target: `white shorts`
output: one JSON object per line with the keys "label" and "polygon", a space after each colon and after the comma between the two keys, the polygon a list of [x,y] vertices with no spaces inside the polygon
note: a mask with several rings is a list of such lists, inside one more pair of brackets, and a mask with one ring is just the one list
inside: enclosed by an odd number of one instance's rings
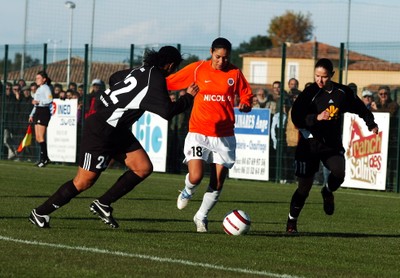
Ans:
{"label": "white shorts", "polygon": [[236,140],[235,136],[223,137],[211,137],[196,133],[189,132],[186,137],[185,141],[184,150],[185,158],[183,162],[186,163],[193,159],[199,159],[203,160],[208,163],[215,163],[223,166],[229,169],[232,168],[235,162],[236,146]]}

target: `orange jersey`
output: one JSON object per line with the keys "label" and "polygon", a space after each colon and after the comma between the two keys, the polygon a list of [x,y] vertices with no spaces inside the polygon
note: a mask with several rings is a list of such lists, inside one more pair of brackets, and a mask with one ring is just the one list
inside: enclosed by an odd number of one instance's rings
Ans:
{"label": "orange jersey", "polygon": [[199,133],[207,136],[220,137],[233,136],[235,119],[234,114],[234,100],[235,94],[239,95],[241,103],[251,106],[251,100],[253,96],[250,86],[240,70],[231,63],[226,71],[216,70],[211,66],[211,60],[193,62],[176,73],[167,77],[167,84],[168,90],[177,90],[187,88],[190,84],[194,82],[198,85],[200,89],[199,93],[195,96],[189,123],[189,131]]}

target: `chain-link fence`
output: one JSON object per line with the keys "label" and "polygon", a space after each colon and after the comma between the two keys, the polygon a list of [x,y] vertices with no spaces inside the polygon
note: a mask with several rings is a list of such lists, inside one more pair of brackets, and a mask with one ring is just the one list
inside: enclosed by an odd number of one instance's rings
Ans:
{"label": "chain-link fence", "polygon": [[[31,100],[31,84],[35,82],[36,72],[45,69],[52,80],[53,88],[60,85],[65,92],[68,88],[68,82],[77,84],[80,92],[79,99],[82,105],[82,118],[88,107],[87,99],[92,89],[92,80],[101,79],[107,88],[110,75],[116,71],[139,65],[146,49],[153,48],[157,49],[163,45],[129,45],[125,48],[91,48],[87,45],[79,49],[49,49],[46,44],[41,45],[31,45],[24,47],[20,45],[0,46],[0,52],[4,53],[4,58],[0,60],[0,71],[2,80],[1,97],[1,149],[0,158],[37,162],[39,154],[38,144],[33,143],[21,153],[16,154],[16,150],[24,136],[28,125],[28,116],[32,107]],[[307,82],[313,82],[313,68],[317,58],[326,57],[334,61],[336,73],[333,80],[343,84],[355,83],[357,92],[361,98],[364,90],[369,90],[374,94],[374,98],[379,101],[378,89],[385,84],[389,87],[391,99],[395,102],[400,101],[397,92],[400,86],[399,65],[378,57],[390,57],[390,53],[399,53],[400,44],[350,44],[348,52],[343,44],[336,46],[308,42],[303,44],[288,45],[284,47],[245,53],[232,52],[231,60],[240,67],[254,90],[261,88],[271,93],[273,81],[281,81],[281,90],[289,91],[288,80],[293,77],[299,80],[299,90],[303,89]],[[293,154],[287,150],[285,121],[277,131],[278,148],[271,148],[270,167],[271,179],[277,182],[293,181]],[[182,164],[183,156],[183,143],[188,127],[188,113],[177,116],[170,122],[167,164],[167,171],[177,173],[185,170]],[[398,171],[399,142],[398,111],[391,113],[388,164],[386,190],[399,192]],[[207,59],[209,55],[209,46],[200,47],[177,45],[186,60],[184,64],[200,59]],[[323,183],[322,171],[316,177],[316,183]],[[179,98],[179,91],[175,94]]]}

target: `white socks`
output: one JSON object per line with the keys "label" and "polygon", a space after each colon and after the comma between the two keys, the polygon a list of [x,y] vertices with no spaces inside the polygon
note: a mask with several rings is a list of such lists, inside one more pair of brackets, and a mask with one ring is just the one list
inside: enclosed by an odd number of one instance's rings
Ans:
{"label": "white socks", "polygon": [[206,220],[209,212],[215,205],[218,201],[221,191],[213,190],[210,188],[208,188],[208,191],[204,194],[202,203],[199,209],[196,214],[197,219]]}
{"label": "white socks", "polygon": [[197,185],[190,183],[189,178],[189,173],[188,173],[185,178],[185,189],[188,193],[188,194],[192,195],[194,194],[196,190],[198,185]]}

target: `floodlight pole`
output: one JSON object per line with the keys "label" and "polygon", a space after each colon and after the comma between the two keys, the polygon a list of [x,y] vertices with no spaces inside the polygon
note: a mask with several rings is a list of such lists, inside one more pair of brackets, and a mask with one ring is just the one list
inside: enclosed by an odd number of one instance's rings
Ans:
{"label": "floodlight pole", "polygon": [[67,82],[66,80],[67,85],[67,87],[70,82],[70,77],[71,61],[72,43],[73,16],[73,10],[74,10],[76,6],[74,2],[70,1],[66,1],[64,6],[71,10],[70,14],[70,18],[69,37],[68,53],[67,72]]}

